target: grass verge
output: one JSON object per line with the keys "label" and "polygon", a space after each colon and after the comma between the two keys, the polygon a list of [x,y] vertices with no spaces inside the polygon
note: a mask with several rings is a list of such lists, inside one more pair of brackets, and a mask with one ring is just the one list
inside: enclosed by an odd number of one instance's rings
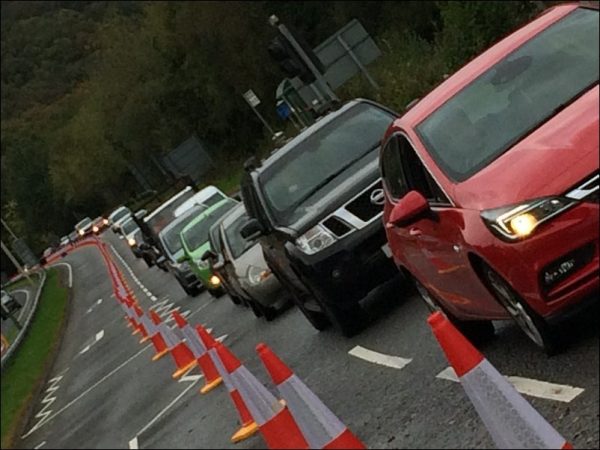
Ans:
{"label": "grass verge", "polygon": [[1,397],[1,448],[13,448],[14,439],[17,438],[30,405],[41,383],[43,383],[48,369],[52,361],[66,317],[66,310],[68,295],[67,289],[61,286],[57,269],[50,269],[47,274],[47,278],[41,294],[38,307],[25,337],[19,348],[11,358],[2,374],[0,391]]}

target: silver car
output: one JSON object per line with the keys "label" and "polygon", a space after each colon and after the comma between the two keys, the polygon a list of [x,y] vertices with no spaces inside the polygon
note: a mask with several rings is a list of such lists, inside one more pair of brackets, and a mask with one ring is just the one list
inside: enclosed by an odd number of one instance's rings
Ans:
{"label": "silver car", "polygon": [[278,312],[290,302],[290,298],[268,266],[264,259],[261,245],[256,241],[248,241],[241,236],[240,231],[249,218],[244,207],[240,205],[222,221],[220,228],[223,248],[224,268],[228,276],[236,281],[252,303],[252,308],[256,314],[256,309],[268,320],[272,320]]}

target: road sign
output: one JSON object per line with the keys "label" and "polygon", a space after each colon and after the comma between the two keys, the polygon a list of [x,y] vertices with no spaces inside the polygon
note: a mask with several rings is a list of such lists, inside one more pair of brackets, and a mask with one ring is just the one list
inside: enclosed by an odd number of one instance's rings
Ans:
{"label": "road sign", "polygon": [[35,266],[38,262],[38,258],[35,256],[26,243],[23,239],[14,239],[12,244],[12,248],[14,252],[18,255],[21,261],[28,266],[31,267]]}
{"label": "road sign", "polygon": [[250,106],[254,108],[260,104],[260,100],[252,90],[249,90],[243,94],[244,97]]}

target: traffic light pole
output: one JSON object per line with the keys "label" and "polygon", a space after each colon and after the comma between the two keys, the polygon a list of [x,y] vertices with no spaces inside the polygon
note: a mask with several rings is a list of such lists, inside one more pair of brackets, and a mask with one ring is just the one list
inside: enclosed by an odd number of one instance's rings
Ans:
{"label": "traffic light pole", "polygon": [[32,286],[35,284],[28,274],[25,272],[23,268],[7,247],[5,245],[3,241],[0,241],[0,244],[1,248],[22,275],[24,275]]}
{"label": "traffic light pole", "polygon": [[300,57],[313,74],[326,95],[333,101],[339,101],[339,97],[335,93],[328,84],[324,77],[316,67],[289,30],[284,24],[281,24],[276,16],[272,15],[270,18],[270,22],[272,26],[276,27],[289,42]]}

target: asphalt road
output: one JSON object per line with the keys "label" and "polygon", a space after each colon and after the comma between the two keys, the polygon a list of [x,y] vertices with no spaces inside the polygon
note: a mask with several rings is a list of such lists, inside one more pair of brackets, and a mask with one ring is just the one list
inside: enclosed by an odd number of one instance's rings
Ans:
{"label": "asphalt road", "polygon": [[[125,244],[108,231],[102,238],[112,244],[127,266],[115,258],[145,310],[163,301],[163,306],[190,312],[189,322],[206,324],[216,337],[227,335],[224,342],[271,391],[273,387],[253,348],[260,342],[266,342],[369,448],[493,448],[493,444],[459,384],[437,376],[449,365],[425,321],[428,312],[417,297],[404,291],[373,307],[380,315],[364,332],[349,340],[332,331],[316,332],[296,308],[291,308],[270,323],[255,318],[249,310],[233,304],[226,296],[216,300],[205,293],[195,298],[187,297],[171,276],[136,259]],[[153,349],[147,344],[141,345],[125,325],[122,311],[112,296],[111,285],[98,250],[86,246],[63,259],[73,266],[74,301],[68,328],[43,401],[36,407],[37,417],[30,424],[20,446],[28,448],[264,448],[260,435],[234,445],[228,439],[237,428],[237,415],[223,386],[205,395],[197,393],[202,384],[197,368],[178,383],[170,377],[175,367],[168,356],[151,363]],[[599,364],[598,314],[596,309],[562,330],[570,342],[565,352],[549,359],[532,345],[513,324],[501,324],[497,338],[481,349],[490,362],[504,374],[583,389],[570,402],[526,396],[538,411],[577,448],[599,448]],[[356,357],[368,350],[400,358],[394,368]],[[140,279],[138,284],[132,279],[128,268]],[[527,381],[538,390],[540,383]]]}

